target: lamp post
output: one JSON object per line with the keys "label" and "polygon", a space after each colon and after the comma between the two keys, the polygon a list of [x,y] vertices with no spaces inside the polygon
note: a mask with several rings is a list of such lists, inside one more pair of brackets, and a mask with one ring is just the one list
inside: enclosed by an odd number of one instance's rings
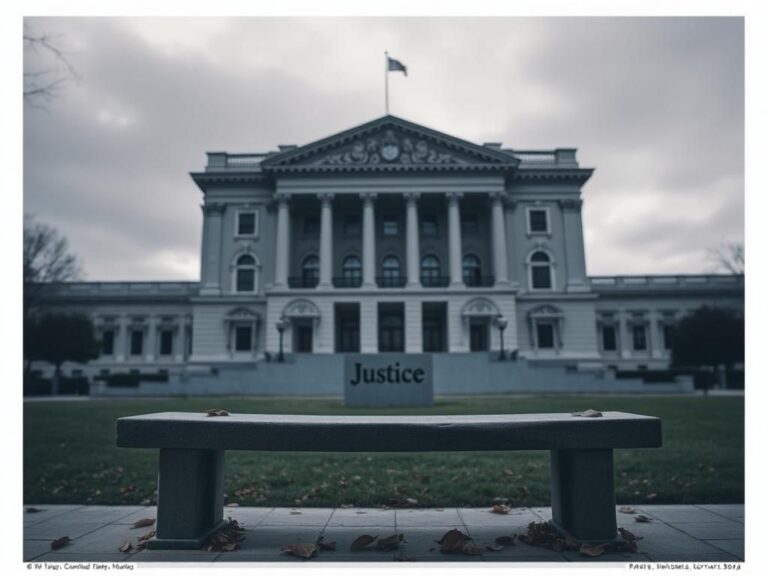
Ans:
{"label": "lamp post", "polygon": [[500,337],[500,341],[499,360],[504,360],[505,356],[503,334],[509,322],[502,317],[498,317],[495,321],[496,326],[499,330]]}
{"label": "lamp post", "polygon": [[282,314],[276,325],[279,335],[279,350],[277,360],[279,362],[284,362],[283,345],[283,334],[288,325],[288,320]]}

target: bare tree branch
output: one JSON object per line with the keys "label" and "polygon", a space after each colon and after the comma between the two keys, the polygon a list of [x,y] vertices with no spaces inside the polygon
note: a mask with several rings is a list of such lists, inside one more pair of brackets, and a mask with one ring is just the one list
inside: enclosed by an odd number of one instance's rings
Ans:
{"label": "bare tree branch", "polygon": [[24,80],[23,95],[25,103],[38,108],[42,102],[51,101],[58,93],[65,84],[72,80],[78,80],[79,76],[76,70],[69,61],[67,53],[58,46],[63,36],[34,32],[26,24],[23,36],[25,51],[39,55],[42,60],[53,61],[41,70],[24,70]]}
{"label": "bare tree branch", "polygon": [[743,243],[733,242],[727,242],[716,248],[709,249],[708,252],[709,257],[713,262],[717,269],[724,272],[736,275],[745,274],[745,252]]}

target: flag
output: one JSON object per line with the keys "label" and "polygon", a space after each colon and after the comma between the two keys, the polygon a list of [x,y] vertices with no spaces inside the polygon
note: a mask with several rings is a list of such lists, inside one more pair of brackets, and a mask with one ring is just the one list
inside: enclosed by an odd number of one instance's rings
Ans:
{"label": "flag", "polygon": [[388,71],[402,71],[407,78],[407,67],[399,61],[395,59],[391,58],[387,56],[388,66]]}

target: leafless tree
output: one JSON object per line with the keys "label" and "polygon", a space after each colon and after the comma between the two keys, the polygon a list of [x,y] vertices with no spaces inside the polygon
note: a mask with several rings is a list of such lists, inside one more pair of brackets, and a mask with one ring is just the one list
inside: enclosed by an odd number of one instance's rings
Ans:
{"label": "leafless tree", "polygon": [[38,32],[25,24],[23,38],[25,52],[29,55],[35,55],[40,62],[35,69],[27,69],[28,59],[25,57],[25,65],[23,95],[25,103],[38,107],[52,100],[66,83],[79,77],[60,44],[62,36]]}
{"label": "leafless tree", "polygon": [[717,248],[709,249],[709,255],[718,270],[735,275],[745,274],[745,252],[743,243],[733,242],[729,242],[723,244]]}
{"label": "leafless tree", "polygon": [[26,214],[24,218],[23,244],[24,317],[26,321],[30,312],[38,303],[42,292],[56,283],[64,282],[78,279],[81,275],[81,268],[76,256],[69,252],[67,240],[54,228],[46,224],[35,221],[33,216]]}

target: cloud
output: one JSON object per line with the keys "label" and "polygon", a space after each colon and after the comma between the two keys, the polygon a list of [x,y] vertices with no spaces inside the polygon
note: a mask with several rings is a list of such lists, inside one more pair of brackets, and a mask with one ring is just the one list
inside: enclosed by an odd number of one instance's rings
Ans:
{"label": "cloud", "polygon": [[[584,190],[584,215],[588,270],[592,274],[697,272],[708,269],[706,250],[723,242],[744,239],[744,123],[743,20],[732,18],[575,18],[239,18],[193,19],[47,18],[27,20],[33,26],[62,35],[81,80],[68,86],[46,111],[24,110],[24,209],[61,229],[92,279],[197,279],[201,234],[200,193],[187,173],[204,168],[206,150],[245,152],[275,149],[278,144],[304,144],[383,115],[384,49],[409,66],[409,76],[390,75],[390,104],[392,113],[472,142],[499,141],[514,148],[578,147],[581,164],[597,168]],[[39,63],[30,55],[27,66]]]}

